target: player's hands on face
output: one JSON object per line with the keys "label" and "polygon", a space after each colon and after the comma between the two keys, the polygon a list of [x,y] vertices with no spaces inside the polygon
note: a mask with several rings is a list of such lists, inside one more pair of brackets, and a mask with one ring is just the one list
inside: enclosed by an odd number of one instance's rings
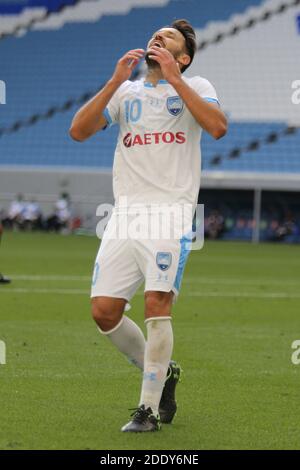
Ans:
{"label": "player's hands on face", "polygon": [[142,49],[135,49],[129,51],[119,60],[117,64],[112,78],[116,81],[122,83],[130,78],[132,72],[138,63],[144,56],[145,51]]}
{"label": "player's hands on face", "polygon": [[174,57],[167,49],[163,48],[153,45],[149,50],[149,58],[150,58],[158,62],[165,80],[166,80],[171,84],[181,79],[181,74],[179,65],[176,61]]}

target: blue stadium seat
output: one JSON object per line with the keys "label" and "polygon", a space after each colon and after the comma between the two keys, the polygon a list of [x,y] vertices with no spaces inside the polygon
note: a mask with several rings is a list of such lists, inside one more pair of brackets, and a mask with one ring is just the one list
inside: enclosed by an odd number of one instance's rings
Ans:
{"label": "blue stadium seat", "polygon": [[[300,130],[292,135],[281,135],[286,127],[286,123],[242,123],[230,122],[228,133],[224,138],[217,142],[212,139],[208,134],[204,133],[202,143],[202,152],[203,158],[202,165],[204,170],[212,170],[274,172],[300,172],[300,157],[299,153],[300,143]],[[266,136],[272,132],[279,133],[280,136],[276,142],[272,143],[264,143]],[[258,149],[253,151],[245,150],[250,141],[257,141],[263,142]],[[236,148],[242,149],[240,156],[235,158],[229,158],[230,151]],[[220,163],[213,164],[213,158],[217,156],[221,156]]]}
{"label": "blue stadium seat", "polygon": [[[59,106],[68,100],[76,99],[87,91],[96,92],[112,72],[117,58],[128,49],[136,47],[145,47],[145,41],[159,25],[168,24],[175,17],[188,17],[196,27],[202,28],[211,20],[228,20],[233,13],[242,13],[247,7],[261,4],[262,0],[240,0],[236,3],[225,0],[211,0],[202,9],[198,0],[171,0],[166,6],[159,8],[147,8],[147,22],[145,22],[145,8],[135,8],[126,15],[112,15],[105,16],[95,23],[69,23],[57,30],[32,31],[21,37],[10,37],[0,41],[1,77],[7,84],[7,104],[0,107],[0,129],[9,127],[17,121],[26,119],[32,115],[42,113],[53,107]],[[57,165],[111,167],[117,129],[109,129],[82,145],[72,142],[68,135],[68,128],[78,104],[69,110],[12,133],[0,135],[0,164]],[[217,142],[204,133],[202,147],[203,160],[202,165],[205,170],[265,171],[288,172],[300,171],[299,149],[300,145],[300,132],[288,136],[284,136],[274,143],[261,145],[258,149],[250,151],[244,150],[251,141],[262,140],[271,132],[281,132],[287,126],[282,122],[231,122],[227,136]],[[243,149],[239,157],[229,157],[231,151],[236,148]],[[212,163],[214,156],[221,156],[217,164]]]}
{"label": "blue stadium seat", "polygon": [[71,23],[58,30],[32,31],[20,38],[10,37],[0,42],[1,77],[9,86],[8,94],[9,98],[4,114],[0,113],[0,126],[7,126],[19,119],[24,119],[32,114],[45,111],[49,107],[58,105],[71,98],[75,98],[87,91],[95,90],[110,76],[117,58],[128,49],[146,46],[145,38],[150,38],[154,30],[160,26],[169,23],[176,17],[189,17],[196,27],[203,27],[208,21],[228,19],[231,14],[241,12],[248,6],[261,3],[261,0],[244,0],[234,3],[223,0],[214,0],[205,5],[205,9],[200,9],[198,0],[172,0],[164,8],[147,8],[147,22],[145,22],[145,8],[135,8],[126,16],[122,15],[104,16],[98,23]]}
{"label": "blue stadium seat", "polygon": [[49,11],[57,11],[61,6],[74,4],[76,0],[18,0],[11,1],[7,0],[0,0],[0,14],[17,14],[21,12],[26,8],[45,7]]}

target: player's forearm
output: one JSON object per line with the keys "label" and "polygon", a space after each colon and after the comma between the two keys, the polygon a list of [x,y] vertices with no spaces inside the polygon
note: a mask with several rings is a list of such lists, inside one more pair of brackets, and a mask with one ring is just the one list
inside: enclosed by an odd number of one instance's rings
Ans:
{"label": "player's forearm", "polygon": [[72,138],[78,141],[83,141],[90,137],[106,125],[106,121],[103,112],[112,97],[121,84],[121,83],[115,80],[111,79],[106,84],[94,97],[78,110],[74,117],[69,131]]}
{"label": "player's forearm", "polygon": [[174,83],[172,85],[184,102],[200,126],[215,138],[218,139],[224,136],[227,130],[227,121],[223,112],[215,106],[212,106],[198,95],[194,90],[181,79]]}

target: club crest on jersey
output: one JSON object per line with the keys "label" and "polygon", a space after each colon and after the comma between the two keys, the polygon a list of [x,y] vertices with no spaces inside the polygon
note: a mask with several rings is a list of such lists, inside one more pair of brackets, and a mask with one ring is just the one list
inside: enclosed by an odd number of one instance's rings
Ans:
{"label": "club crest on jersey", "polygon": [[171,265],[172,259],[172,254],[169,252],[158,252],[156,256],[156,263],[160,270],[165,271],[169,269]]}
{"label": "club crest on jersey", "polygon": [[169,113],[174,116],[177,116],[182,112],[183,108],[183,103],[182,99],[178,96],[174,96],[172,97],[168,97],[167,100],[167,108]]}

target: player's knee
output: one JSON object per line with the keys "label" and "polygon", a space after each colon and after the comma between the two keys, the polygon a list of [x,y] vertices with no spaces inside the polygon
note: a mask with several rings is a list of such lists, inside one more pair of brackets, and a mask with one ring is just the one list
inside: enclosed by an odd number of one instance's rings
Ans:
{"label": "player's knee", "polygon": [[151,292],[145,294],[145,314],[146,318],[161,316],[171,316],[172,294],[167,292],[157,292],[149,293]]}
{"label": "player's knee", "polygon": [[98,300],[98,301],[93,299],[92,304],[92,316],[97,325],[99,326],[101,330],[106,331],[107,331],[115,326],[113,323],[114,323],[114,317],[113,319],[110,311],[109,313],[107,306],[102,302]]}
{"label": "player's knee", "polygon": [[94,320],[99,327],[103,331],[109,331],[115,327],[120,321],[123,313],[123,309],[117,308],[105,300],[98,298],[92,298],[92,316]]}

